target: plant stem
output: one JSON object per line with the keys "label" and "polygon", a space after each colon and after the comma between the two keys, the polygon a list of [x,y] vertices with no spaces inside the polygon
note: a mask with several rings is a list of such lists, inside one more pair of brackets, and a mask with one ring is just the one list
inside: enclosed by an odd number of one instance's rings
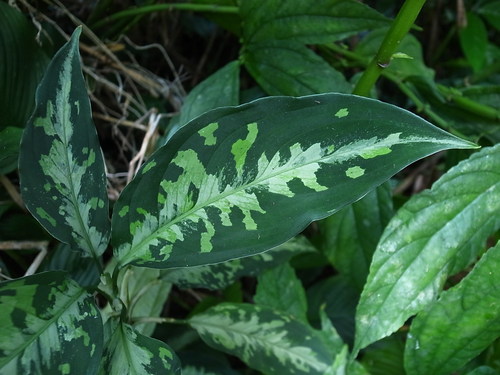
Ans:
{"label": "plant stem", "polygon": [[167,3],[163,4],[156,4],[133,8],[118,12],[106,17],[92,25],[92,28],[98,28],[113,21],[123,18],[162,11],[174,10],[183,10],[201,12],[223,13],[236,14],[238,13],[238,7],[232,6],[223,6],[212,4],[175,3]]}
{"label": "plant stem", "polygon": [[500,111],[493,107],[479,103],[466,97],[462,96],[460,92],[451,88],[438,84],[437,86],[440,92],[444,95],[451,99],[457,106],[465,110],[470,113],[477,115],[489,120],[498,121],[500,120]]}
{"label": "plant stem", "polygon": [[368,96],[371,89],[375,84],[384,69],[390,64],[391,58],[403,38],[408,32],[416,19],[426,0],[406,0],[396,18],[393,22],[380,47],[377,53],[370,63],[358,82],[352,94],[363,96]]}

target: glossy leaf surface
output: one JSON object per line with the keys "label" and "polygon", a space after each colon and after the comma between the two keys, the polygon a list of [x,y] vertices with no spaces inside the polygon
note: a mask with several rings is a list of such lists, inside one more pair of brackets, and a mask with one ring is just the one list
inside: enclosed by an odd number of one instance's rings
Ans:
{"label": "glossy leaf surface", "polygon": [[35,112],[28,123],[24,133],[21,146],[20,169],[22,195],[27,208],[49,233],[62,242],[70,244],[73,249],[82,251],[85,256],[96,257],[103,253],[108,244],[109,236],[108,202],[103,160],[95,128],[92,122],[90,104],[81,70],[78,43],[81,28],[77,28],[70,41],[61,48],[52,61],[37,91]]}
{"label": "glossy leaf surface", "polygon": [[407,111],[375,100],[340,94],[325,94],[299,98],[281,97],[264,98],[242,106],[217,109],[197,118],[174,135],[167,146],[160,149],[153,155],[123,192],[113,211],[113,239],[116,256],[122,266],[129,263],[162,268],[208,264],[256,254],[285,242],[303,229],[312,221],[326,217],[345,205],[358,199],[413,161],[438,151],[450,148],[469,148],[473,145],[448,134]]}
{"label": "glossy leaf surface", "polygon": [[292,41],[283,41],[277,42],[273,40],[249,45],[245,50],[244,61],[247,69],[263,89],[270,95],[282,95],[299,96],[330,92],[348,93],[352,91],[352,87],[341,73],[332,68],[326,61],[302,44]]}
{"label": "glossy leaf surface", "polygon": [[500,336],[500,272],[500,242],[496,247],[489,249],[468,275],[456,286],[442,293],[438,301],[422,312],[413,320],[408,337],[405,354],[405,366],[409,375],[443,375],[452,373],[477,356]]}
{"label": "glossy leaf surface", "polygon": [[113,333],[104,352],[104,356],[100,374],[105,375],[142,374],[155,374],[178,375],[182,374],[180,364],[176,355],[167,345],[160,341],[143,335],[134,330],[131,326],[121,323],[111,322],[107,323],[112,325]]}
{"label": "glossy leaf surface", "polygon": [[260,0],[246,0],[241,2],[240,13],[243,20],[243,34],[245,42],[259,42],[265,40],[292,40],[306,44],[330,43],[336,40],[340,40],[364,30],[368,30],[387,25],[389,20],[373,9],[357,1],[347,0],[334,1],[328,0],[317,0],[313,2],[307,2],[300,0],[280,0],[276,1]]}
{"label": "glossy leaf surface", "polygon": [[103,336],[103,328],[100,314],[94,303],[92,296],[61,272],[47,272],[11,281],[0,283],[0,374],[96,374],[101,359]]}
{"label": "glossy leaf surface", "polygon": [[306,324],[270,309],[247,304],[230,304],[226,303],[214,307],[201,314],[196,315],[190,319],[191,326],[198,332],[205,343],[214,348],[239,357],[243,361],[251,367],[267,374],[324,374],[331,366],[333,362],[333,355],[322,340],[320,333],[314,330]]}
{"label": "glossy leaf surface", "polygon": [[219,290],[224,289],[239,279],[244,276],[253,276],[258,274],[262,271],[271,268],[287,261],[295,255],[307,252],[312,252],[316,251],[313,245],[304,237],[297,237],[279,246],[257,255],[232,260],[221,263],[210,265],[181,268],[163,271],[162,275],[162,279],[170,282],[183,289],[190,288],[203,288],[213,290]]}
{"label": "glossy leaf surface", "polygon": [[489,235],[500,227],[500,146],[482,150],[450,170],[435,183],[432,188],[413,197],[402,207],[388,225],[375,252],[367,283],[361,297],[356,316],[356,349],[360,349],[397,330],[408,318],[421,310],[436,298],[447,277],[463,269],[476,259]]}

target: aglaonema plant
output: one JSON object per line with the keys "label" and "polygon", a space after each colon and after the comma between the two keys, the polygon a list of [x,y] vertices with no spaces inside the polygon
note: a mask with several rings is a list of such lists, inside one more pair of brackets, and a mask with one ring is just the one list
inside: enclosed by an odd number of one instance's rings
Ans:
{"label": "aglaonema plant", "polygon": [[[299,240],[280,246],[303,230],[310,222],[326,217],[364,196],[411,162],[449,148],[475,148],[473,144],[446,133],[408,111],[371,99],[335,93],[297,97],[269,97],[239,106],[219,108],[195,118],[172,135],[168,142],[149,158],[115,204],[110,222],[103,157],[92,121],[90,107],[81,70],[78,43],[80,27],[54,57],[38,89],[34,113],[24,132],[19,165],[23,198],[30,212],[52,236],[66,245],[63,251],[78,253],[100,272],[100,279],[80,284],[63,271],[50,271],[0,283],[0,373],[101,374],[136,373],[180,374],[182,365],[169,345],[152,337],[151,323],[160,322],[161,306],[138,305],[136,298],[128,292],[131,269],[144,270],[143,278],[150,280],[140,296],[163,280],[215,288],[224,283],[216,272],[234,272],[279,256],[284,259],[299,248],[308,247]],[[363,373],[325,314],[321,313],[321,330],[314,329],[307,321],[304,294],[290,267],[285,264],[268,274],[269,283],[291,282],[292,307],[263,286],[257,291],[256,304],[224,303],[180,322],[191,326],[208,346],[239,357],[247,365],[266,374],[337,374],[349,368],[354,373]],[[418,228],[403,237],[392,237],[391,227],[411,226],[411,215],[433,200],[425,195],[405,206],[411,214],[401,211],[388,227],[377,250],[359,308],[355,352],[394,331],[435,294],[445,277],[470,262],[455,262],[453,245],[440,262],[431,264],[425,274],[404,272],[416,255],[424,258],[430,247],[413,245],[412,238],[419,239]],[[443,313],[439,304],[417,320],[411,336],[427,339],[426,322]],[[497,253],[492,253],[463,284],[465,289],[484,278]],[[478,224],[471,224],[470,232],[479,232],[475,242],[460,247],[470,261],[478,253],[472,251],[495,223],[481,231]],[[408,368],[424,366],[413,354],[420,342],[410,341]],[[391,266],[391,278],[408,280],[397,290],[382,276]],[[414,288],[416,279],[439,274],[438,281]],[[393,306],[410,289],[403,302],[411,307],[398,314]],[[105,266],[102,256],[111,245],[113,260]],[[495,148],[482,155],[490,160],[499,160]],[[96,305],[96,293],[106,300],[105,306]],[[485,166],[479,155],[470,165]],[[459,291],[449,291],[445,298],[453,300]],[[464,209],[451,205],[442,208],[451,211]],[[472,173],[467,166],[456,175]],[[261,253],[271,249],[267,260]],[[439,185],[430,194],[440,194]],[[455,321],[467,318],[457,314]],[[424,213],[418,224],[426,220]]]}

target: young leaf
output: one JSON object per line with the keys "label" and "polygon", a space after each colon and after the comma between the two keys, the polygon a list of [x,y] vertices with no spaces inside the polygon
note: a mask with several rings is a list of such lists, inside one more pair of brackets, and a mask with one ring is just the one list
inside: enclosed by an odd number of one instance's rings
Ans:
{"label": "young leaf", "polygon": [[201,314],[196,315],[189,320],[191,326],[198,332],[205,343],[214,348],[237,356],[249,366],[270,375],[275,374],[286,374],[290,375],[299,374],[324,374],[332,364],[334,355],[324,343],[319,332],[314,330],[304,323],[267,308],[246,304],[232,304],[226,303],[215,306]]}
{"label": "young leaf", "polygon": [[312,252],[316,251],[315,247],[304,237],[296,237],[279,246],[257,255],[236,259],[221,263],[210,265],[181,268],[163,271],[162,276],[163,280],[170,282],[183,289],[192,288],[203,288],[213,290],[219,290],[224,289],[239,279],[244,276],[253,276],[258,274],[262,271],[286,262],[295,255],[307,252]]}
{"label": "young leaf", "polygon": [[495,147],[484,149],[450,170],[437,181],[432,188],[413,197],[402,207],[388,225],[375,252],[368,279],[359,304],[356,317],[356,351],[397,330],[410,317],[421,310],[436,297],[448,275],[458,272],[475,260],[488,236],[500,227],[500,181],[498,172],[500,168],[500,144]]}
{"label": "young leaf", "polygon": [[258,277],[258,283],[254,300],[256,304],[274,309],[292,316],[297,319],[307,322],[307,302],[304,288],[297,277],[293,268],[288,263],[284,263],[274,268],[266,271]]}
{"label": "young leaf", "polygon": [[367,277],[372,256],[383,231],[393,214],[391,189],[389,183],[385,183],[365,196],[360,200],[348,206],[331,216],[319,222],[320,233],[316,241],[332,265],[343,275],[346,280],[350,280],[352,284],[360,290],[362,290]]}
{"label": "young leaf", "polygon": [[160,341],[143,335],[134,330],[131,326],[123,323],[110,321],[108,324],[113,325],[113,333],[104,351],[104,357],[100,371],[101,375],[146,374],[161,374],[172,375],[181,374],[181,369],[179,361],[176,355],[167,345]]}
{"label": "young leaf", "polygon": [[409,112],[375,100],[349,95],[325,94],[299,98],[281,97],[264,98],[242,106],[217,109],[197,118],[174,135],[166,147],[161,148],[153,155],[123,192],[114,209],[112,226],[115,254],[121,266],[130,263],[145,266],[163,268],[208,264],[256,254],[285,242],[302,230],[312,221],[326,217],[345,205],[358,199],[413,161],[438,151],[450,148],[470,148],[474,145],[448,134]]}
{"label": "young leaf", "polygon": [[95,305],[92,296],[66,276],[65,272],[46,272],[0,284],[0,356],[0,374],[93,374],[97,372],[102,352],[103,328],[100,314]]}
{"label": "young leaf", "polygon": [[262,88],[270,95],[282,95],[299,96],[329,92],[350,93],[352,88],[343,75],[330,66],[326,61],[302,44],[292,41],[284,41],[278,42],[271,40],[250,45],[246,47],[244,56],[245,66]]}
{"label": "young leaf", "polygon": [[500,336],[500,272],[500,241],[495,247],[490,249],[479,261],[471,272],[456,286],[442,293],[439,300],[417,315],[412,323],[406,346],[405,357],[405,367],[409,375],[443,375],[452,373],[478,355]]}
{"label": "young leaf", "polygon": [[240,15],[243,20],[243,36],[246,43],[253,43],[270,40],[291,40],[305,44],[313,44],[330,43],[336,40],[340,40],[364,30],[369,30],[388,25],[390,20],[373,9],[359,2],[351,0],[342,0],[338,1],[324,0],[307,1],[299,0],[280,0],[276,1],[260,0],[246,0],[241,2]]}
{"label": "young leaf", "polygon": [[96,133],[91,117],[90,104],[81,70],[78,43],[81,28],[77,28],[69,42],[62,47],[53,59],[37,91],[35,110],[24,132],[21,145],[20,167],[21,187],[24,201],[28,209],[50,234],[62,242],[70,244],[72,248],[83,252],[84,256],[95,258],[104,252],[109,240],[108,202],[103,160]]}

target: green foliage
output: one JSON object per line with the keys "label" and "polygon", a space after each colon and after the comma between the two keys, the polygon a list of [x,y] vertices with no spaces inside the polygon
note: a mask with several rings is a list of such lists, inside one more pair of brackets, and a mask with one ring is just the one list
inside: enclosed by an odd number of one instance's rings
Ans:
{"label": "green foliage", "polygon": [[[34,31],[22,13],[0,2],[0,52],[12,55],[0,67],[0,98],[8,98],[0,128],[0,192],[0,248],[15,249],[0,255],[0,276],[11,279],[0,283],[0,374],[252,374],[391,375],[497,374],[499,370],[500,306],[499,301],[500,153],[499,136],[500,58],[497,0],[480,2],[457,15],[467,18],[433,52],[452,60],[429,66],[420,36],[407,34],[424,3],[420,0],[407,0],[394,21],[384,15],[392,11],[373,8],[354,0],[221,0],[158,4],[149,0],[127,9],[115,9],[108,0],[100,0],[94,6],[86,22],[101,35],[124,35],[166,10],[205,12],[190,28],[201,35],[205,28],[225,27],[239,37],[239,57],[213,58],[209,64],[213,72],[188,93],[149,154],[133,179],[110,205],[106,175],[109,152],[101,149],[93,118],[79,50],[79,39],[82,32],[94,43],[99,36],[80,26],[50,61],[34,40]],[[37,228],[11,202],[16,201],[16,171],[25,207],[55,241],[8,241],[8,229],[30,224],[30,233],[20,233],[30,240]],[[9,72],[24,58],[39,61],[14,85]],[[87,77],[94,99],[102,82],[113,86],[111,75],[102,80],[91,74]],[[448,57],[447,42],[461,47],[462,55]],[[104,51],[117,67],[129,71],[108,49]],[[425,172],[432,178],[422,187],[418,184]],[[404,108],[423,112],[430,122]],[[133,107],[141,101],[125,95]],[[384,100],[352,95],[366,93]],[[48,248],[48,260],[39,263]],[[444,66],[449,75],[441,79]]]}

